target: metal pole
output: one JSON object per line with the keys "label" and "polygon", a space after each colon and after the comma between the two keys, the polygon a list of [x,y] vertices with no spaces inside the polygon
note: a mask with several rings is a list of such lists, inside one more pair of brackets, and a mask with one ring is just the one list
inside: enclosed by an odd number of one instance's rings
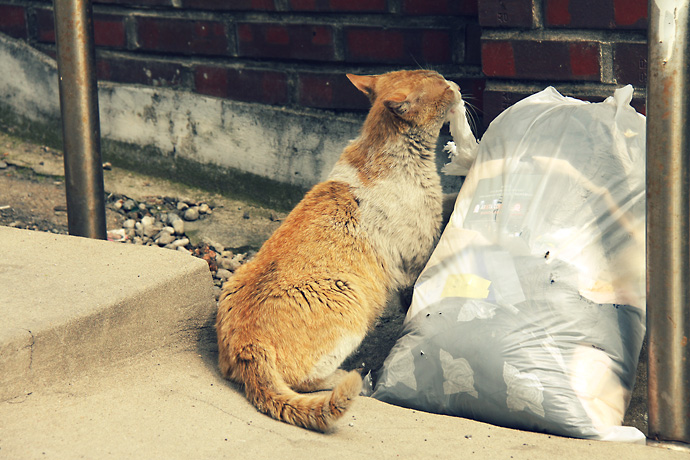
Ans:
{"label": "metal pole", "polygon": [[57,48],[57,54],[64,155],[69,234],[102,239],[106,239],[103,174],[100,147],[100,133],[97,86],[95,75],[92,14],[91,2],[87,0],[54,0],[54,12]]}
{"label": "metal pole", "polygon": [[649,0],[649,40],[647,107],[647,316],[649,353],[648,374],[649,422],[648,436],[650,443],[686,449],[690,448],[690,163],[690,81],[689,0]]}

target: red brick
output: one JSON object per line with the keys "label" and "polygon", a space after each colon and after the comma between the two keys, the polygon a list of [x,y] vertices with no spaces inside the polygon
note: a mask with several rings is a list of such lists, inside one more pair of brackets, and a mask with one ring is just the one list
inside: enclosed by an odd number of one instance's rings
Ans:
{"label": "red brick", "polygon": [[218,21],[208,21],[146,17],[136,17],[136,28],[138,36],[139,49],[148,51],[176,53],[189,55],[193,54],[208,55],[228,55],[228,41],[226,36],[224,24]]}
{"label": "red brick", "polygon": [[387,12],[387,7],[386,0],[290,0],[289,6],[292,11],[334,12]]}
{"label": "red brick", "polygon": [[[126,40],[123,16],[103,14],[93,14],[94,40],[94,44],[98,46],[118,48],[126,48]],[[55,39],[54,18],[52,10],[44,9],[36,9],[36,20],[38,32],[37,41],[47,43],[54,43]]]}
{"label": "red brick", "polygon": [[647,69],[648,49],[647,44],[627,43],[615,43],[613,47],[614,79],[619,84],[630,84],[640,87],[645,87],[647,82]]}
{"label": "red brick", "polygon": [[205,66],[200,66],[195,69],[195,89],[197,93],[219,97],[227,97],[228,77],[228,70],[225,68]]}
{"label": "red brick", "polygon": [[[547,25],[552,26],[562,26],[574,28],[607,29],[615,27],[615,23],[613,15],[613,5],[612,0],[547,0],[546,7],[546,15]],[[558,19],[557,23],[550,22],[551,18]],[[551,12],[554,7],[555,11]]]}
{"label": "red brick", "polygon": [[616,24],[622,27],[627,26],[644,29],[647,27],[648,15],[648,0],[614,0],[614,16]]}
{"label": "red brick", "polygon": [[290,36],[286,28],[281,26],[268,26],[265,31],[265,39],[267,44],[274,45],[289,45],[290,41]]}
{"label": "red brick", "polygon": [[404,14],[413,15],[453,15],[476,16],[478,8],[478,0],[404,0],[402,10]]}
{"label": "red brick", "polygon": [[451,42],[450,31],[443,29],[389,29],[352,27],[345,30],[346,53],[347,60],[351,62],[405,64],[415,64],[419,65],[449,63],[451,62]]}
{"label": "red brick", "polygon": [[513,40],[509,41],[500,40],[484,42],[482,56],[485,75],[489,76],[539,80],[571,81],[575,80],[600,81],[601,77],[601,48],[599,43],[588,41],[553,41],[531,40]]}
{"label": "red brick", "polygon": [[4,33],[12,37],[25,39],[28,35],[27,32],[25,8],[21,6],[7,5],[0,5],[0,32]]}
{"label": "red brick", "polygon": [[55,34],[53,14],[52,10],[39,8],[35,10],[35,14],[37,30],[37,41],[44,43],[55,43]]}
{"label": "red brick", "polygon": [[446,63],[451,61],[450,38],[448,31],[442,30],[429,30],[421,32],[421,43],[422,49],[421,56],[426,63]]}
{"label": "red brick", "polygon": [[357,90],[346,77],[343,73],[332,74],[302,73],[298,75],[298,85],[299,91],[298,100],[300,105],[308,107],[327,109],[358,110],[367,110],[370,105],[368,99]]}
{"label": "red brick", "polygon": [[569,10],[569,0],[546,0],[546,23],[551,26],[568,26],[571,22],[571,16]]}
{"label": "red brick", "polygon": [[143,84],[143,85],[169,87],[178,87],[182,86],[184,73],[184,69],[182,65],[176,63],[168,62],[122,58],[97,58],[96,66],[97,76],[98,80],[104,80],[122,83]]}
{"label": "red brick", "polygon": [[247,102],[256,102],[275,105],[285,105],[288,101],[288,87],[286,74],[281,72],[246,69],[235,69],[210,66],[200,66],[195,69],[195,88],[198,93]]}
{"label": "red brick", "polygon": [[183,0],[182,7],[186,9],[218,10],[239,11],[276,11],[274,0],[235,0],[231,1],[225,0]]}
{"label": "red brick", "polygon": [[556,27],[582,28],[591,29],[644,29],[647,25],[647,0],[546,0],[545,8],[546,12],[545,16],[547,26]]}
{"label": "red brick", "polygon": [[94,42],[96,46],[101,46],[117,48],[122,48],[126,47],[126,39],[124,23],[124,19],[122,16],[99,14],[93,14],[94,34]]}
{"label": "red brick", "polygon": [[532,0],[482,0],[479,5],[478,16],[480,25],[487,27],[504,27],[533,28],[534,24]]}
{"label": "red brick", "polygon": [[481,40],[482,28],[477,24],[468,24],[465,29],[465,57],[463,63],[471,65],[481,65]]}
{"label": "red brick", "polygon": [[580,77],[599,80],[601,75],[601,51],[598,43],[584,42],[569,43],[570,65],[572,77]]}
{"label": "red brick", "polygon": [[366,28],[353,28],[346,31],[346,39],[348,60],[353,61],[386,62],[400,62],[404,60],[405,56],[405,42],[404,35],[398,30],[390,30]]}
{"label": "red brick", "polygon": [[525,93],[506,91],[490,90],[486,90],[483,95],[483,117],[484,127],[486,127],[501,113],[506,109],[514,104],[530,95],[529,93]]}
{"label": "red brick", "polygon": [[139,6],[172,6],[172,0],[94,0],[93,3],[110,4],[126,5]]}
{"label": "red brick", "polygon": [[482,44],[482,69],[485,75],[492,77],[511,77],[515,76],[516,72],[514,52],[512,44],[506,41],[487,41]]}
{"label": "red brick", "polygon": [[333,30],[331,26],[311,25],[287,25],[275,23],[243,23],[238,25],[238,49],[241,57],[289,59],[327,61],[335,59],[335,49],[333,39]]}

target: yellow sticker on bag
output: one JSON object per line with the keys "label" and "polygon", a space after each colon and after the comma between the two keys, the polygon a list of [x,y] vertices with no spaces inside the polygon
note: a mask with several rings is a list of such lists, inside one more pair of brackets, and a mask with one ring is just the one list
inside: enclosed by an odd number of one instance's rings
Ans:
{"label": "yellow sticker on bag", "polygon": [[452,274],[447,277],[441,296],[444,298],[449,297],[460,297],[482,299],[487,298],[489,294],[489,287],[492,282],[473,274]]}

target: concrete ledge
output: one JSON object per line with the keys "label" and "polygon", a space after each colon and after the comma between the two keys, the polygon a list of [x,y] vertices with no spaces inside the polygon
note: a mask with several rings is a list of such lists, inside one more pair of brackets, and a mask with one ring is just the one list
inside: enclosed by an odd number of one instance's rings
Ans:
{"label": "concrete ledge", "polygon": [[[184,176],[187,171],[179,171],[180,164],[190,165],[196,163],[228,173],[219,175],[219,179],[253,177],[260,183],[247,185],[260,188],[264,194],[271,192],[265,180],[303,189],[325,179],[346,144],[358,135],[363,115],[304,109],[290,109],[266,105],[243,103],[184,91],[105,82],[99,82],[99,113],[104,156],[142,166],[154,160],[159,175]],[[0,124],[18,130],[16,134],[50,144],[53,148],[61,148],[60,116],[57,63],[22,41],[0,34]],[[216,178],[206,177],[206,181]]]}
{"label": "concrete ledge", "polygon": [[108,365],[135,355],[174,343],[196,343],[199,331],[209,320],[215,311],[211,275],[205,262],[184,253],[157,248],[126,245],[75,237],[0,227],[0,238],[3,248],[0,260],[0,400],[17,397],[66,378],[72,378],[90,368]]}

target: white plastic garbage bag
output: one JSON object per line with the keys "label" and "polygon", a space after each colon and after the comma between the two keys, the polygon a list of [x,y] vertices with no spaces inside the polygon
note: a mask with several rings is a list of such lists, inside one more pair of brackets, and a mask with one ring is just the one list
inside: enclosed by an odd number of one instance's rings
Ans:
{"label": "white plastic garbage bag", "polygon": [[416,409],[471,418],[503,426],[583,438],[644,442],[644,435],[633,427],[620,427],[629,402],[645,328],[645,118],[629,106],[633,90],[628,85],[600,104],[563,97],[552,87],[516,103],[493,122],[480,142],[478,156],[459,194],[453,214],[429,262],[417,282],[402,334],[379,373],[373,398]]}

